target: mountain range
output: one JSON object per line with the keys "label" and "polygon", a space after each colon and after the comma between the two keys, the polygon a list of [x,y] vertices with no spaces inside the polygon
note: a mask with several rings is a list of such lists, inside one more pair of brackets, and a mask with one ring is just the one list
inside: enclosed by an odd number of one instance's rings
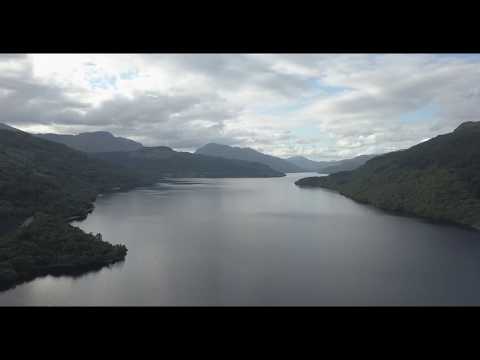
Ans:
{"label": "mountain range", "polygon": [[200,155],[205,155],[224,158],[228,159],[241,160],[260,163],[268,166],[274,170],[284,173],[304,172],[306,170],[284,159],[269,155],[264,154],[250,148],[245,148],[235,147],[213,143],[209,143],[196,150],[195,154]]}
{"label": "mountain range", "polygon": [[[276,171],[284,173],[289,172],[305,172],[312,171],[324,173],[334,173],[340,171],[351,170],[361,165],[375,155],[364,155],[351,159],[336,161],[315,161],[299,156],[284,159],[259,152],[250,148],[242,148],[212,143],[210,143],[196,150],[195,154],[219,157],[227,159],[238,160],[261,163]],[[97,132],[88,132],[75,135],[47,134],[36,134],[37,137],[47,140],[63,144],[80,151],[91,153],[128,152],[139,150],[143,148],[142,144],[127,138],[119,137],[105,131],[99,131]],[[2,125],[7,129],[15,131],[20,131],[10,126]]]}
{"label": "mountain range", "polygon": [[48,213],[63,214],[67,217],[81,213],[90,206],[97,193],[113,188],[128,188],[142,183],[142,179],[121,166],[115,166],[103,161],[93,158],[87,154],[70,148],[64,145],[42,139],[27,133],[13,130],[0,130],[0,217],[3,222],[8,219],[23,219],[38,211]]}
{"label": "mountain range", "polygon": [[[102,240],[101,235],[87,234],[67,222],[84,217],[93,210],[93,202],[99,193],[126,189],[154,183],[167,177],[279,177],[290,171],[305,171],[304,167],[323,166],[318,171],[332,173],[327,176],[310,177],[298,180],[295,184],[301,187],[322,187],[334,190],[357,201],[388,210],[438,221],[453,223],[480,229],[480,122],[465,122],[451,133],[438,136],[408,149],[376,156],[370,155],[334,162],[317,162],[297,157],[286,160],[263,154],[251,149],[244,149],[209,143],[195,153],[179,152],[165,146],[146,147],[127,139],[117,138],[106,132],[80,134],[72,137],[53,136],[54,139],[83,139],[84,143],[74,140],[69,146],[24,132],[0,123],[0,240],[0,289],[10,287],[39,275],[76,273],[104,266],[124,259],[128,250],[124,246],[110,244]],[[87,146],[90,141],[89,153],[73,148]],[[117,151],[105,151],[113,148]]]}
{"label": "mountain range", "polygon": [[240,160],[229,159],[186,152],[177,152],[166,146],[160,146],[158,147],[144,147],[138,150],[129,152],[108,152],[92,154],[95,158],[103,160],[113,164],[124,166],[146,177],[158,180],[165,177],[209,177],[213,178],[220,177],[276,177],[285,176],[285,174],[260,163]]}
{"label": "mountain range", "polygon": [[291,157],[286,160],[307,171],[309,171],[330,174],[342,171],[352,170],[362,165],[367,161],[378,155],[361,155],[354,158],[334,161],[314,161],[302,156]]}
{"label": "mountain range", "polygon": [[371,159],[355,170],[342,172],[323,177],[304,178],[297,181],[296,185],[306,187],[322,187],[334,190],[359,202],[371,204],[380,208],[440,221],[450,222],[480,229],[480,122],[467,122],[462,124],[451,133],[438,136],[408,149],[384,154]]}
{"label": "mountain range", "polygon": [[49,214],[63,214],[66,218],[83,213],[89,208],[97,193],[117,189],[125,189],[156,182],[166,177],[276,177],[285,175],[262,164],[237,160],[231,160],[188,153],[177,152],[167,147],[142,147],[133,151],[86,153],[56,142],[50,141],[3,124],[0,130],[0,229],[7,223],[15,223],[28,217],[39,211]]}
{"label": "mountain range", "polygon": [[323,167],[331,165],[333,165],[334,161],[315,161],[307,158],[303,156],[293,156],[295,157],[290,157],[285,160],[305,170],[306,171],[312,172],[316,172]]}
{"label": "mountain range", "polygon": [[93,208],[93,203],[99,193],[128,189],[157,182],[165,177],[276,177],[285,175],[259,163],[178,152],[166,147],[141,147],[132,151],[126,151],[86,153],[57,142],[47,140],[5,125],[0,127],[0,291],[37,276],[48,275],[76,274],[99,268],[124,259],[128,250],[122,245],[113,245],[102,240],[101,235],[86,234],[79,228],[69,225],[68,221],[84,218]]}
{"label": "mountain range", "polygon": [[364,164],[369,160],[379,155],[361,155],[350,159],[346,159],[337,161],[333,161],[326,165],[319,168],[317,172],[325,174],[332,174],[343,171],[348,171],[353,170],[359,167]]}

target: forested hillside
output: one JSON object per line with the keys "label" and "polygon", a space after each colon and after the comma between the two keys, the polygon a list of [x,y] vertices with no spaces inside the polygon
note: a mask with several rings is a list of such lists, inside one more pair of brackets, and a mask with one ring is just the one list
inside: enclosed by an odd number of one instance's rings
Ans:
{"label": "forested hillside", "polygon": [[454,132],[436,137],[406,150],[394,152],[375,157],[359,168],[353,171],[342,172],[324,177],[303,178],[295,183],[300,186],[321,187],[333,189],[355,200],[371,204],[383,209],[392,210],[440,221],[446,221],[480,228],[480,122],[467,122],[459,126]]}

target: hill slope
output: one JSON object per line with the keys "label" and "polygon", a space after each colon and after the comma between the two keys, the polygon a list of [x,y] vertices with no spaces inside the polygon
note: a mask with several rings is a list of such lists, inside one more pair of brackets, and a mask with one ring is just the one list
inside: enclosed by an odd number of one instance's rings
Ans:
{"label": "hill slope", "polygon": [[350,171],[355,169],[361,166],[371,159],[379,155],[361,155],[354,158],[331,162],[331,163],[321,167],[316,171],[326,174],[330,174],[337,173],[343,171]]}
{"label": "hill slope", "polygon": [[317,172],[330,174],[342,171],[346,171],[353,170],[362,165],[367,161],[378,155],[362,155],[357,157],[349,159],[340,160],[324,161],[314,161],[302,156],[297,156],[286,159],[288,161],[305,170]]}
{"label": "hill slope", "polygon": [[140,176],[130,174],[127,170],[96,159],[63,145],[44,140],[20,131],[0,130],[0,230],[4,235],[0,240],[0,290],[40,275],[49,274],[64,274],[96,268],[124,259],[127,248],[103,242],[101,237],[83,233],[80,229],[68,225],[67,221],[73,217],[84,217],[91,209],[97,193],[140,185],[144,182]]}
{"label": "hill slope", "polygon": [[0,123],[0,130],[4,130],[16,132],[22,132],[22,131],[16,128],[10,126],[6,124]]}
{"label": "hill slope", "polygon": [[74,149],[90,153],[91,152],[102,152],[125,151],[133,151],[142,148],[142,144],[126,138],[116,137],[108,132],[101,131],[97,132],[93,132],[83,133],[76,135],[43,134],[37,134],[36,136],[46,140],[64,144]]}
{"label": "hill slope", "polygon": [[94,155],[96,158],[107,161],[113,164],[121,165],[140,173],[147,178],[154,178],[158,180],[163,177],[275,177],[285,176],[283,173],[273,170],[267,166],[259,163],[221,158],[188,153],[189,152],[177,152],[165,146],[159,147],[146,147],[136,151],[130,152],[122,152],[98,153]]}
{"label": "hill slope", "polygon": [[114,188],[128,188],[141,183],[140,178],[120,168],[98,160],[64,145],[41,139],[26,133],[0,130],[0,217],[3,221],[7,218],[25,218],[40,210],[47,213],[62,214],[67,217],[75,215],[89,207],[96,194]]}
{"label": "hill slope", "polygon": [[285,160],[307,171],[312,171],[317,172],[320,168],[331,165],[335,162],[333,161],[314,161],[302,156],[296,156],[288,158]]}
{"label": "hill slope", "polygon": [[459,126],[454,132],[439,136],[408,149],[378,156],[370,160],[356,170],[339,173],[324,177],[303,178],[295,183],[299,186],[323,187],[335,190],[355,200],[371,204],[383,209],[392,210],[440,221],[445,221],[480,228],[480,122],[467,122]]}
{"label": "hill slope", "polygon": [[196,150],[195,154],[219,157],[223,158],[256,162],[267,165],[274,170],[284,173],[291,172],[305,172],[306,170],[295,165],[286,160],[269,155],[264,154],[250,148],[242,148],[212,143],[210,143]]}

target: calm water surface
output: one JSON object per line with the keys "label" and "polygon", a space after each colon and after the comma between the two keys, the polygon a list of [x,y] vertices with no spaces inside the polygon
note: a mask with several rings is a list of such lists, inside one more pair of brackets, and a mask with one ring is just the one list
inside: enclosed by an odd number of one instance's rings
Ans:
{"label": "calm water surface", "polygon": [[294,180],[312,174],[292,174],[283,178],[259,179],[191,179],[180,185],[168,184],[105,196],[97,199],[95,211],[85,221],[75,224],[87,232],[102,233],[106,241],[126,244],[129,250],[125,262],[79,277],[43,277],[0,294],[0,305],[401,305],[480,304],[480,233],[447,226],[436,225],[410,218],[394,216],[354,202],[333,192],[321,189],[300,189],[294,185]]}

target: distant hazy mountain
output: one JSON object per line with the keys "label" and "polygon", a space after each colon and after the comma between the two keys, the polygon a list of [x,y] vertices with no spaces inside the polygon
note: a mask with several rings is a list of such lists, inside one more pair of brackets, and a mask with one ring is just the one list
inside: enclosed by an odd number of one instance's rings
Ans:
{"label": "distant hazy mountain", "polygon": [[313,171],[321,173],[326,173],[330,174],[342,171],[352,170],[362,165],[367,161],[378,155],[362,155],[351,159],[347,159],[335,161],[314,161],[302,156],[297,156],[286,159],[288,161],[296,165],[297,166],[309,171]]}
{"label": "distant hazy mountain", "polygon": [[356,170],[337,173],[329,176],[305,178],[296,182],[298,186],[323,187],[335,190],[357,201],[371,204],[383,209],[392,210],[436,220],[453,222],[480,228],[480,122],[467,122],[459,126],[454,132],[436,137],[405,150],[393,152],[378,156],[370,160]]}
{"label": "distant hazy mountain", "polygon": [[288,161],[299,167],[309,171],[317,171],[321,168],[331,165],[332,165],[337,162],[335,161],[314,161],[302,156],[296,156],[285,159]]}
{"label": "distant hazy mountain", "polygon": [[100,131],[98,132],[89,132],[76,135],[43,134],[37,134],[38,137],[66,145],[77,150],[87,152],[102,152],[125,151],[133,151],[144,147],[141,143],[125,138],[113,136],[110,132]]}
{"label": "distant hazy mountain", "polygon": [[306,170],[284,159],[264,154],[250,148],[243,148],[235,147],[213,143],[210,143],[196,150],[195,154],[199,154],[224,158],[256,162],[264,164],[275,170],[283,173],[292,172],[305,172]]}
{"label": "distant hazy mountain", "polygon": [[348,171],[353,170],[359,167],[364,164],[369,160],[379,155],[362,155],[351,159],[347,159],[343,160],[330,162],[330,164],[327,163],[326,165],[319,168],[317,172],[322,173],[331,174],[343,171]]}
{"label": "distant hazy mountain", "polygon": [[135,172],[140,173],[146,178],[157,179],[164,177],[274,177],[278,177],[286,175],[281,172],[276,171],[265,165],[260,163],[209,156],[184,152],[177,152],[166,146],[161,146],[157,147],[147,147],[131,152],[111,152],[97,153],[92,156],[112,163],[125,166]]}

